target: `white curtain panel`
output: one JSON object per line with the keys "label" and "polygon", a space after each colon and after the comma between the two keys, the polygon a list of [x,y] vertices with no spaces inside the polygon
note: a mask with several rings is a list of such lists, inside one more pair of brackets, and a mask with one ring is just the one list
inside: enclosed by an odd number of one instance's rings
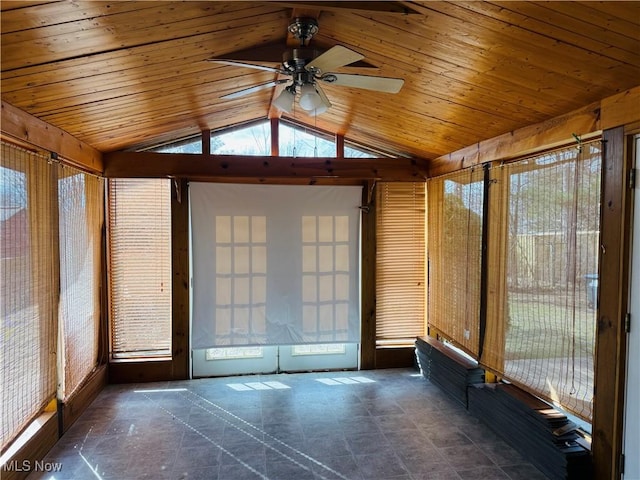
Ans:
{"label": "white curtain panel", "polygon": [[191,182],[190,187],[193,279],[192,349],[222,346],[259,345],[287,345],[313,343],[359,342],[359,230],[362,187],[344,186],[289,186],[221,184]]}

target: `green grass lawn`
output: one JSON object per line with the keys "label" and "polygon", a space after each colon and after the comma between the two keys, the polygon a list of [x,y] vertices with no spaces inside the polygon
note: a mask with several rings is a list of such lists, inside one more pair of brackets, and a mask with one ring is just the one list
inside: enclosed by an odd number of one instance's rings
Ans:
{"label": "green grass lawn", "polygon": [[567,295],[560,292],[552,295],[545,293],[541,295],[526,293],[510,293],[508,305],[509,319],[506,335],[506,347],[505,360],[554,358],[577,356],[592,356],[594,350],[596,310],[588,308],[584,296],[578,296],[575,309],[567,299]]}

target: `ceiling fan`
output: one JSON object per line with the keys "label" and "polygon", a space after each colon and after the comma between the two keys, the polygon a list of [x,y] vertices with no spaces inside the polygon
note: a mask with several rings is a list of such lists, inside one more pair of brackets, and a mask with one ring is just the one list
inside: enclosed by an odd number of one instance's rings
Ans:
{"label": "ceiling fan", "polygon": [[273,103],[277,108],[288,113],[292,111],[295,99],[299,95],[298,103],[302,109],[313,115],[319,115],[331,107],[331,103],[321,88],[321,83],[364,89],[388,93],[397,93],[403,85],[404,79],[354,74],[333,73],[333,70],[365,59],[363,55],[341,45],[337,45],[322,53],[312,48],[307,47],[309,40],[318,32],[318,24],[315,18],[301,17],[293,20],[288,26],[288,30],[300,43],[299,47],[287,50],[282,55],[281,68],[272,67],[249,62],[245,60],[238,60],[222,58],[211,58],[209,61],[226,65],[238,66],[268,71],[289,77],[260,84],[222,96],[221,98],[234,99],[264,89],[287,83],[289,83]]}

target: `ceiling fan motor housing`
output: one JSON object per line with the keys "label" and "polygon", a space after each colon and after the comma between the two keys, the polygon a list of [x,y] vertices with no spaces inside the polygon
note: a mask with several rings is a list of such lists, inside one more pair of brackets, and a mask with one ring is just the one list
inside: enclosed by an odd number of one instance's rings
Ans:
{"label": "ceiling fan motor housing", "polygon": [[310,48],[297,48],[288,50],[283,53],[283,65],[284,69],[293,73],[297,73],[305,71],[305,66],[309,63],[321,53],[318,50]]}

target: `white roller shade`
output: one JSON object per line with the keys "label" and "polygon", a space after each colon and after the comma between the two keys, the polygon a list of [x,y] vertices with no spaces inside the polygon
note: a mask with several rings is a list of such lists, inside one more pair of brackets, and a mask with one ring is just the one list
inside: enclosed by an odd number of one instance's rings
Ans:
{"label": "white roller shade", "polygon": [[193,269],[193,348],[207,348],[215,346],[351,342],[359,342],[359,208],[362,187],[245,185],[200,183],[190,183]]}

